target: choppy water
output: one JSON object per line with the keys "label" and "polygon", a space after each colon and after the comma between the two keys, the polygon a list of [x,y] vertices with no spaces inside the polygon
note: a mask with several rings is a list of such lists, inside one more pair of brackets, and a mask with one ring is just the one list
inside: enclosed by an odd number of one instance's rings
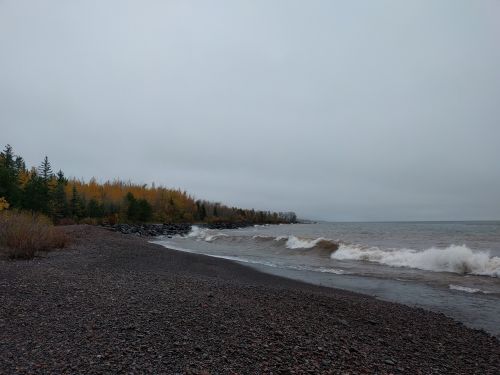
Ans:
{"label": "choppy water", "polygon": [[171,248],[229,259],[245,263],[262,271],[323,285],[351,290],[376,296],[379,298],[422,307],[447,314],[474,328],[482,328],[500,337],[500,222],[406,222],[402,223],[329,223],[259,226],[235,230],[211,230],[195,227],[187,237],[159,238],[156,242]]}

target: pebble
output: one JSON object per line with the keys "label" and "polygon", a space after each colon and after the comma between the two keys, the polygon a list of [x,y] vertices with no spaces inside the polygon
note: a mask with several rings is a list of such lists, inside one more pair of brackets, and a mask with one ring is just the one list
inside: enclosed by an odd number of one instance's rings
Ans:
{"label": "pebble", "polygon": [[73,226],[65,229],[75,239],[71,248],[36,261],[0,262],[0,373],[154,373],[231,374],[284,373],[305,374],[412,373],[497,374],[500,367],[500,345],[497,339],[481,331],[471,330],[445,316],[344,291],[318,287],[261,273],[230,261],[171,251],[149,243],[143,238],[123,235],[95,227]]}

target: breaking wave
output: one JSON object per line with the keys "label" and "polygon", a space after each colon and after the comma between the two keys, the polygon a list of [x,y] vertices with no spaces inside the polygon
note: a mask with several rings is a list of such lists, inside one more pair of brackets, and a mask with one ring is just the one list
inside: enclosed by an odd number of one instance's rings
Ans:
{"label": "breaking wave", "polygon": [[271,246],[286,249],[294,254],[328,257],[334,260],[351,260],[372,262],[395,267],[404,267],[439,272],[450,272],[464,275],[469,274],[495,277],[500,278],[500,257],[491,256],[488,251],[474,251],[464,245],[452,245],[446,248],[437,248],[433,247],[425,250],[403,249],[385,249],[377,247],[370,247],[341,243],[324,237],[312,238],[305,238],[292,235],[275,237],[263,235],[247,236],[235,236],[205,228],[194,226],[187,237],[198,241],[212,242],[222,240],[237,243],[252,241],[263,242],[265,246]]}
{"label": "breaking wave", "polygon": [[451,272],[461,274],[470,274],[496,277],[500,277],[500,257],[492,257],[488,251],[474,251],[464,245],[461,246],[453,245],[443,249],[437,248],[431,248],[421,251],[410,249],[398,249],[384,250],[377,247],[365,247],[340,244],[338,251],[331,253],[331,259],[342,260],[358,260],[378,263],[396,267],[406,267],[439,272]]}
{"label": "breaking wave", "polygon": [[315,239],[311,239],[301,238],[294,236],[286,236],[284,237],[277,237],[274,241],[279,241],[284,243],[286,248],[294,251],[304,255],[314,255],[322,257],[330,257],[332,253],[336,251],[339,247],[338,243],[332,240],[321,237]]}
{"label": "breaking wave", "polygon": [[325,240],[322,238],[312,239],[301,239],[295,236],[288,236],[287,239],[286,243],[286,247],[290,249],[306,249],[315,247],[319,242]]}
{"label": "breaking wave", "polygon": [[[191,232],[186,237],[199,241],[203,240],[207,242],[212,242],[219,239],[224,238],[228,241],[244,241],[253,240],[261,242],[274,242],[280,244],[284,244],[287,249],[295,250],[306,249],[311,249],[322,250],[322,252],[332,252],[337,250],[339,246],[337,242],[322,237],[313,239],[304,238],[300,238],[292,235],[288,236],[280,236],[276,237],[263,235],[245,236],[235,236],[219,232],[215,233],[209,229],[205,228],[201,228],[197,226],[193,226]],[[330,253],[325,254],[330,256]]]}
{"label": "breaking wave", "polygon": [[207,229],[205,228],[201,228],[197,226],[193,225],[191,228],[191,230],[187,235],[186,237],[191,238],[204,238],[207,232]]}
{"label": "breaking wave", "polygon": [[324,273],[329,273],[339,275],[350,274],[350,272],[340,269],[325,267],[318,267],[303,265],[295,265],[261,259],[249,259],[248,257],[242,256],[219,255],[201,252],[184,247],[175,245],[175,244],[169,241],[159,240],[149,242],[158,244],[170,249],[195,254],[201,254],[212,257],[245,263],[258,265],[262,265],[270,267],[306,271],[312,271]]}
{"label": "breaking wave", "polygon": [[484,290],[477,288],[465,287],[465,286],[450,284],[449,287],[450,290],[455,290],[468,293],[473,293],[492,294],[496,294],[496,293],[492,291]]}
{"label": "breaking wave", "polygon": [[282,236],[274,238],[275,241],[281,241],[285,243],[286,248],[291,249],[309,249],[318,248],[326,250],[335,251],[337,250],[339,246],[338,243],[330,239],[325,238],[321,237],[314,239],[301,238],[291,235],[293,236]]}
{"label": "breaking wave", "polygon": [[189,234],[185,237],[189,238],[193,238],[197,240],[204,240],[207,242],[211,242],[221,237],[230,237],[226,234],[222,233],[211,234],[209,233],[209,229],[205,228],[201,228],[197,226],[193,226]]}

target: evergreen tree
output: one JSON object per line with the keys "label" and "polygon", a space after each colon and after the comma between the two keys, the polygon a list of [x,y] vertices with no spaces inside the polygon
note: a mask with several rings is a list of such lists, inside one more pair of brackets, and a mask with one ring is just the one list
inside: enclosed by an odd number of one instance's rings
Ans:
{"label": "evergreen tree", "polygon": [[51,217],[54,209],[51,194],[51,189],[49,183],[53,177],[53,174],[50,163],[46,155],[44,159],[38,168],[36,187],[37,187],[37,194],[39,201],[40,199],[39,205],[43,209],[40,211]]}
{"label": "evergreen tree", "polygon": [[82,203],[83,203],[82,199],[79,195],[75,185],[73,185],[72,190],[72,195],[70,201],[70,213],[72,217],[78,219],[84,217],[84,212]]}
{"label": "evergreen tree", "polygon": [[134,196],[131,192],[128,192],[125,198],[126,204],[126,212],[127,220],[134,222],[136,219],[138,215],[138,208],[137,201]]}
{"label": "evergreen tree", "polygon": [[53,174],[50,163],[47,156],[46,155],[38,170],[39,175],[44,181],[48,182],[53,176]]}
{"label": "evergreen tree", "polygon": [[65,188],[68,182],[64,175],[61,169],[57,174],[56,186],[53,193],[53,215],[56,220],[59,220],[69,215],[69,207],[65,191]]}
{"label": "evergreen tree", "polygon": [[78,218],[80,219],[86,217],[88,217],[87,206],[87,201],[84,195],[80,194],[79,195],[79,204],[80,210]]}
{"label": "evergreen tree", "polygon": [[59,172],[57,174],[57,184],[65,186],[66,184],[67,186],[68,181],[65,177],[64,174],[60,169]]}
{"label": "evergreen tree", "polygon": [[153,209],[152,207],[147,200],[143,199],[141,199],[137,201],[137,219],[141,222],[148,222],[150,221],[152,217]]}
{"label": "evergreen tree", "polygon": [[19,174],[26,171],[26,166],[23,158],[17,155],[14,164],[15,168]]}
{"label": "evergreen tree", "polygon": [[87,213],[89,217],[94,218],[100,218],[104,216],[104,212],[103,208],[96,199],[93,198],[88,202],[87,207]]}
{"label": "evergreen tree", "polygon": [[2,153],[0,153],[0,197],[5,197],[12,207],[16,207],[20,206],[22,192],[19,185],[19,171],[16,165],[16,160],[21,157],[16,157],[11,146],[7,145]]}
{"label": "evergreen tree", "polygon": [[29,179],[24,188],[23,195],[22,207],[25,209],[38,212],[47,213],[49,210],[48,202],[49,203],[47,186],[44,182],[42,178],[37,174],[35,170],[32,170],[31,175]]}
{"label": "evergreen tree", "polygon": [[146,222],[150,221],[152,217],[153,209],[147,200],[143,199],[137,200],[131,192],[128,192],[125,198],[126,203],[127,207],[126,216],[127,214],[127,220],[133,222]]}
{"label": "evergreen tree", "polygon": [[[184,191],[160,187],[135,184],[118,180],[101,184],[94,179],[87,183],[75,180],[71,194],[67,197],[66,193],[68,181],[60,170],[55,177],[47,155],[37,169],[33,168],[28,173],[23,159],[15,154],[11,146],[7,145],[0,154],[0,196],[3,209],[8,203],[11,208],[21,208],[44,213],[57,220],[70,216],[79,219],[89,215],[93,217],[106,217],[110,221],[116,222],[120,219],[143,222],[153,219],[175,222],[196,220],[205,221],[208,217],[223,221],[234,221],[243,220],[255,223],[297,222],[296,215],[292,212],[279,214],[266,211],[245,210],[195,199]],[[142,199],[136,199],[131,191],[139,193]],[[91,200],[87,204],[86,197],[99,197]],[[153,208],[149,202],[154,202]]]}
{"label": "evergreen tree", "polygon": [[2,159],[3,157],[4,166],[8,169],[13,168],[14,162],[14,156],[13,149],[11,145],[7,144],[5,147],[4,151],[1,153]]}

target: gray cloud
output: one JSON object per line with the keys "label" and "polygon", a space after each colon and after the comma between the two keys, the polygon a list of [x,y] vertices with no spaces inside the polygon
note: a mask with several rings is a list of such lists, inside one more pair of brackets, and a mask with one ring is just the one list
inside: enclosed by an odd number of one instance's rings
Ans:
{"label": "gray cloud", "polygon": [[146,183],[155,182],[185,189],[200,197],[242,206],[278,210],[295,210],[303,217],[339,220],[465,219],[491,219],[500,217],[500,147],[500,67],[500,4],[495,0],[475,2],[465,0],[396,2],[268,1],[48,1],[44,2],[0,0],[0,144],[10,143],[33,165],[47,153],[55,166],[76,177],[123,178]]}

